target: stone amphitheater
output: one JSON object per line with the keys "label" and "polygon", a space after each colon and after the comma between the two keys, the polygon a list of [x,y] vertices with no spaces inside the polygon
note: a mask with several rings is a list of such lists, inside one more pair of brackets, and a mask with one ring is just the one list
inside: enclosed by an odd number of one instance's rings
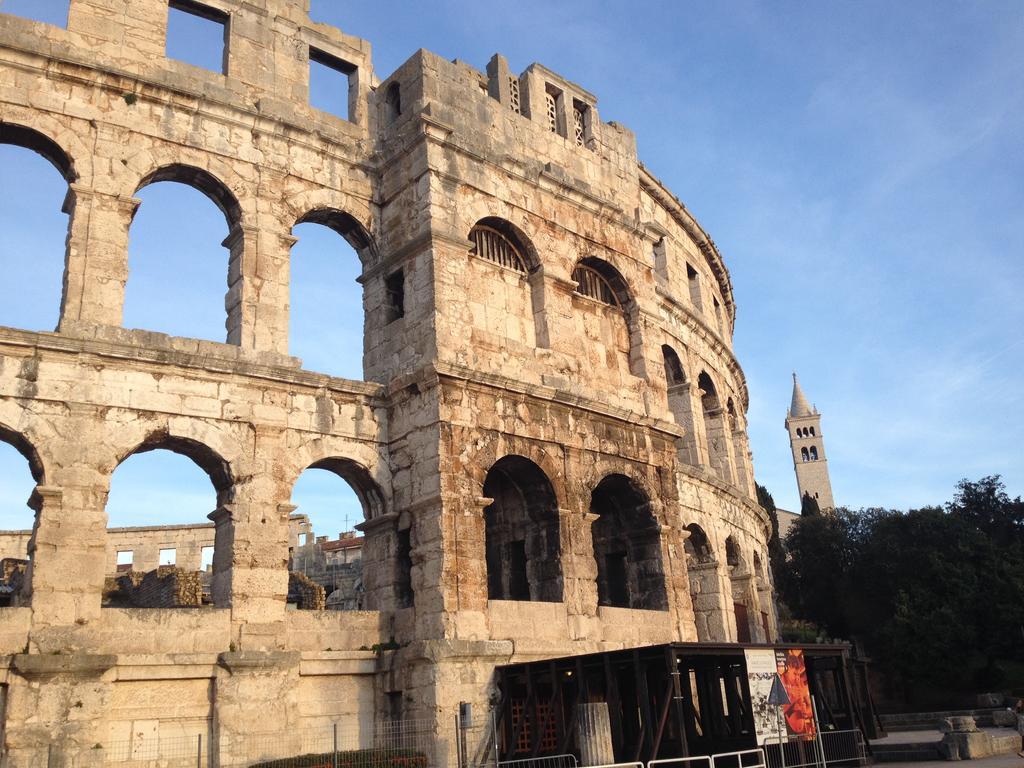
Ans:
{"label": "stone amphitheater", "polygon": [[[731,346],[736,309],[728,271],[715,244],[679,199],[638,161],[634,135],[625,126],[599,119],[596,96],[536,63],[517,75],[499,54],[482,70],[420,50],[385,79],[374,74],[369,43],[310,20],[307,0],[171,0],[170,5],[215,20],[226,28],[223,72],[201,69],[165,56],[168,0],[71,0],[66,28],[0,14],[0,142],[35,150],[67,180],[68,233],[59,326],[52,333],[0,327],[0,438],[24,455],[35,482],[28,568],[10,607],[0,608],[0,751],[10,768],[32,765],[56,742],[67,765],[94,748],[139,734],[205,735],[223,766],[242,759],[253,733],[286,752],[290,734],[334,722],[352,731],[394,718],[430,721],[439,737],[448,733],[461,701],[483,711],[492,699],[496,664],[676,641],[774,641],[777,628],[766,555],[769,520],[756,502],[745,420],[748,390]],[[111,474],[128,456],[157,448],[183,453],[207,473],[216,492],[211,604],[200,608],[103,607],[109,565],[106,502]],[[168,179],[191,185],[215,202],[228,223],[224,343],[176,337],[122,326],[129,230],[140,188]],[[359,253],[364,312],[363,381],[331,378],[289,356],[289,258],[293,226],[306,221],[330,226]],[[295,479],[310,466],[335,472],[355,488],[363,508],[365,611],[287,610],[290,498]],[[329,65],[348,78],[348,120],[309,106],[310,60]],[[439,763],[451,760],[441,739]]]}

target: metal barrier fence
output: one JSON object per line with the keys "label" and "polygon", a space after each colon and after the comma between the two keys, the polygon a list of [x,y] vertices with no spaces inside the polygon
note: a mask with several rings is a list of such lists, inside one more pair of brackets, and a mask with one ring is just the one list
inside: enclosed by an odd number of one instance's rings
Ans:
{"label": "metal barrier fence", "polygon": [[867,753],[864,739],[860,729],[838,731],[822,731],[816,736],[798,738],[770,739],[764,746],[768,768],[858,768],[867,764]]}
{"label": "metal barrier fence", "polygon": [[765,753],[761,748],[710,755],[712,768],[766,768]]}
{"label": "metal barrier fence", "polygon": [[551,756],[543,757],[501,761],[497,762],[498,768],[578,768],[578,763],[574,754],[564,754]]}
{"label": "metal barrier fence", "polygon": [[708,755],[700,756],[669,758],[653,760],[647,763],[647,768],[656,768],[663,765],[667,768],[712,768],[712,756]]}

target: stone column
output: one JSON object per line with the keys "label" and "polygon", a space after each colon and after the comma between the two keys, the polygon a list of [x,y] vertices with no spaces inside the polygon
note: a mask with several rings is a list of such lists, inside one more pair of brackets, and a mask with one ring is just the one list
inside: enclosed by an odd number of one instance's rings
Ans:
{"label": "stone column", "polygon": [[257,296],[255,287],[258,276],[257,269],[258,257],[257,250],[259,241],[256,228],[247,225],[235,224],[221,245],[229,250],[228,287],[225,299],[227,342],[248,349],[256,349],[257,305]]}
{"label": "stone column", "polygon": [[70,219],[59,331],[74,334],[76,328],[83,329],[98,325],[118,326],[122,324],[125,289],[128,276],[128,235],[131,221],[141,201],[136,198],[98,192],[73,183],[64,205]]}
{"label": "stone column", "polygon": [[395,610],[395,558],[397,551],[397,530],[398,514],[393,512],[370,519],[354,527],[365,535],[362,557],[362,576],[365,593],[364,610]]}

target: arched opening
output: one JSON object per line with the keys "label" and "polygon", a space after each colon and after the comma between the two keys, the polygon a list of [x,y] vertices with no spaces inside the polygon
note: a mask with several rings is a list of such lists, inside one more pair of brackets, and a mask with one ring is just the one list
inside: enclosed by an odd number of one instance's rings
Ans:
{"label": "arched opening", "polygon": [[604,260],[593,257],[586,257],[577,262],[570,277],[576,284],[574,297],[585,297],[589,302],[575,301],[574,306],[578,338],[585,340],[590,351],[592,364],[601,368],[608,368],[615,361],[621,362],[621,373],[638,376],[642,373],[642,351],[637,319],[637,308],[624,278],[616,268]]}
{"label": "arched opening", "polygon": [[815,436],[815,429],[813,426],[809,428],[809,435],[811,436]]}
{"label": "arched opening", "polygon": [[0,304],[0,325],[31,330],[54,330],[59,320],[68,239],[70,232],[71,193],[69,185],[76,177],[71,160],[57,144],[44,135],[26,127],[0,122],[0,230],[5,234],[0,240],[0,261],[4,275],[4,300]]}
{"label": "arched opening", "polygon": [[543,470],[533,462],[521,456],[510,455],[499,459],[488,471],[483,488],[484,497],[494,500],[484,509],[485,531],[485,551],[489,599],[543,602],[560,602],[563,597],[563,581],[561,565],[560,528],[558,504],[553,487]]}
{"label": "arched opening", "polygon": [[725,482],[732,482],[726,427],[725,414],[712,379],[706,371],[702,371],[698,378],[698,385],[700,392],[702,413],[707,441],[708,457],[711,471]]}
{"label": "arched opening", "polygon": [[35,450],[22,435],[0,425],[0,607],[15,607],[28,605],[30,601],[31,560],[33,547],[33,537],[37,522],[38,503],[34,493],[36,485],[43,483],[43,469]]}
{"label": "arched opening", "polygon": [[818,454],[818,450],[816,446],[810,446],[809,451],[810,461],[817,461],[819,457]]}
{"label": "arched opening", "polygon": [[[384,500],[379,488],[365,467],[349,459],[334,457],[318,461],[302,472],[293,486],[289,562],[288,602],[301,609],[352,610],[378,608],[388,592],[393,593],[400,607],[412,601],[408,544],[409,531],[397,532],[393,526],[373,527],[364,535],[361,523],[384,515]],[[407,541],[404,553],[399,539]]]}
{"label": "arched opening", "polygon": [[289,353],[301,358],[305,369],[356,380],[364,379],[363,359],[365,318],[363,288],[358,281],[362,273],[363,260],[372,258],[372,242],[363,227],[350,215],[336,209],[317,209],[301,217],[292,231],[298,239],[291,249],[289,289]]}
{"label": "arched opening", "polygon": [[471,243],[465,278],[460,283],[460,290],[465,292],[467,312],[476,328],[502,343],[512,342],[530,348],[548,345],[543,328],[541,293],[537,290],[541,276],[537,270],[539,262],[530,241],[520,229],[506,220],[495,217],[487,217],[478,221],[469,231],[468,238]]}
{"label": "arched opening", "polygon": [[740,421],[731,396],[727,401],[726,407],[728,418],[730,440],[732,447],[732,462],[735,469],[737,486],[744,491],[748,491],[747,463],[747,443],[746,434]]}
{"label": "arched opening", "polygon": [[667,595],[661,548],[660,527],[652,511],[649,498],[642,488],[624,475],[614,474],[604,478],[592,492],[590,511],[598,516],[592,524],[594,554],[598,569],[598,603],[602,606],[655,610],[667,610]]}
{"label": "arched opening", "polygon": [[684,547],[691,598],[698,641],[704,642],[728,640],[722,604],[722,587],[713,548],[704,530],[698,524],[686,525],[688,535],[684,542]]}
{"label": "arched opening", "polygon": [[210,606],[226,607],[230,602],[228,575],[231,559],[231,533],[225,507],[232,499],[234,482],[228,464],[212,450],[200,442],[156,432],[122,459],[112,474],[106,505],[107,523],[106,582],[102,598],[104,607],[162,608]]}
{"label": "arched opening", "polygon": [[401,115],[402,111],[400,84],[396,81],[390,84],[386,90],[384,102],[385,106],[385,118],[387,124],[393,123]]}
{"label": "arched opening", "polygon": [[128,254],[129,272],[125,293],[123,324],[128,327],[162,332],[176,336],[240,344],[241,322],[241,256],[244,244],[240,226],[241,210],[237,200],[224,184],[207,172],[194,167],[175,164],[163,167],[145,177],[135,193],[141,202],[130,225]]}
{"label": "arched opening", "polygon": [[809,450],[805,447],[801,447],[801,458],[803,462],[809,461]]}
{"label": "arched opening", "polygon": [[679,356],[670,345],[662,345],[663,358],[667,389],[668,406],[676,423],[685,430],[685,434],[677,442],[677,450],[680,461],[691,466],[699,465],[699,459],[693,421],[691,394],[684,368]]}
{"label": "arched opening", "polygon": [[762,558],[758,552],[753,553],[753,564],[754,576],[760,610],[760,621],[759,628],[763,634],[759,639],[765,642],[770,642],[772,638],[771,619],[769,612],[772,601],[771,585]]}
{"label": "arched opening", "polygon": [[728,536],[725,543],[727,566],[730,580],[737,634],[736,642],[751,642],[752,634],[751,630],[753,617],[751,613],[751,601],[749,591],[750,579],[739,547],[733,537]]}

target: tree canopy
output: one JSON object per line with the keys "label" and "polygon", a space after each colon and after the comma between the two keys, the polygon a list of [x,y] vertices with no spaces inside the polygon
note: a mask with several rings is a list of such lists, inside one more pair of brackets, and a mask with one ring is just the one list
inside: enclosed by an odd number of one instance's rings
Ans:
{"label": "tree canopy", "polygon": [[1024,502],[1008,497],[998,476],[959,482],[954,499],[943,507],[931,507],[904,512],[884,509],[836,510],[834,514],[804,515],[793,524],[784,542],[789,561],[776,574],[778,591],[795,618],[813,622],[832,636],[862,640],[877,667],[899,682],[908,698],[933,700],[944,690],[948,695],[1024,685]]}

